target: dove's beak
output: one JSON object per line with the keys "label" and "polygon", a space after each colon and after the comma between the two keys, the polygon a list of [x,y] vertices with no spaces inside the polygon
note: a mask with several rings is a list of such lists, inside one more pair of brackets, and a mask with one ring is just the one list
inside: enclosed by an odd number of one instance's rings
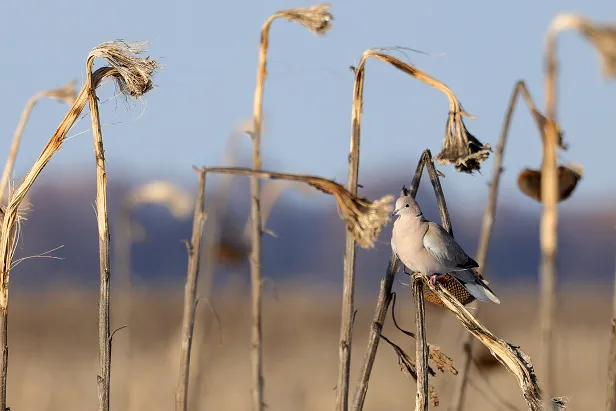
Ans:
{"label": "dove's beak", "polygon": [[398,209],[394,210],[392,213],[392,217],[397,215],[400,210]]}

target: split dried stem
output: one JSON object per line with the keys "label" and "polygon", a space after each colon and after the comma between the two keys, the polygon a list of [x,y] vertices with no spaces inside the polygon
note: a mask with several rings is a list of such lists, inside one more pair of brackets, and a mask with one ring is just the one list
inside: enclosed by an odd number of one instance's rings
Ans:
{"label": "split dried stem", "polygon": [[[8,290],[15,243],[15,232],[18,228],[18,211],[29,190],[38,176],[54,154],[60,149],[66,135],[83,109],[88,99],[89,85],[84,85],[77,98],[38,158],[15,190],[10,194],[8,204],[2,219],[2,226],[0,230],[0,273],[1,277],[0,286],[0,349],[3,353],[0,357],[0,409],[6,409],[6,391],[8,364]],[[98,86],[104,78],[119,74],[113,68],[105,67],[96,71],[92,76],[93,83]]]}
{"label": "split dried stem", "polygon": [[32,110],[38,101],[43,98],[49,98],[58,100],[72,106],[76,98],[76,94],[74,89],[75,85],[74,80],[60,88],[40,91],[29,99],[21,115],[20,120],[14,134],[7,161],[4,168],[0,182],[0,202],[4,199],[5,192],[8,186],[10,177],[13,171],[16,158],[20,145],[22,135]]}
{"label": "split dried stem", "polygon": [[[262,302],[261,249],[262,228],[260,206],[260,179],[254,176],[251,180],[251,236],[252,250],[250,259],[251,267],[251,295],[252,317],[251,347],[253,393],[252,398],[253,411],[262,411],[265,405],[263,396],[264,388],[262,357]],[[267,19],[262,27],[256,85],[254,96],[253,118],[254,124],[252,132],[253,146],[253,170],[261,170],[261,133],[263,98],[263,94],[266,71],[267,54],[269,43],[269,32],[272,22],[278,18],[283,18],[303,25],[317,34],[323,34],[329,29],[332,18],[328,11],[330,5],[318,5],[311,7],[278,11]]]}
{"label": "split dried stem", "polygon": [[111,353],[110,304],[110,261],[109,252],[110,248],[107,201],[107,179],[105,165],[104,151],[97,97],[92,79],[93,58],[89,58],[87,65],[87,83],[89,87],[88,96],[94,141],[94,148],[96,164],[96,211],[99,240],[100,274],[99,315],[99,373],[97,377],[98,389],[99,411],[109,411],[110,403]]}
{"label": "split dried stem", "polygon": [[[504,119],[498,143],[496,148],[495,157],[489,189],[489,199],[483,217],[480,237],[476,259],[479,266],[477,270],[480,274],[484,275],[490,241],[491,241],[497,205],[501,175],[503,170],[503,159],[512,119],[518,98],[521,95],[536,122],[540,135],[544,134],[542,116],[537,109],[524,82],[519,80],[514,87]],[[451,411],[462,411],[464,404],[466,389],[472,361],[474,339],[472,334],[468,334],[463,344],[465,356],[450,408]],[[478,317],[480,308],[479,304],[474,304],[476,318]]]}
{"label": "split dried stem", "polygon": [[425,309],[425,303],[424,299],[422,274],[414,274],[412,281],[413,296],[415,303],[415,317],[417,333],[416,344],[417,389],[415,411],[428,411],[428,399],[429,395],[428,374],[428,348],[426,338]]}
{"label": "split dried stem", "polygon": [[474,317],[470,313],[450,292],[439,284],[433,286],[428,282],[426,277],[421,277],[421,279],[443,302],[446,307],[456,316],[463,326],[488,348],[493,355],[505,366],[507,370],[514,374],[517,380],[530,411],[538,411],[543,408],[541,397],[541,391],[537,383],[537,379],[529,356],[517,347],[497,337],[486,328]]}
{"label": "split dried stem", "polygon": [[204,208],[205,198],[206,171],[199,171],[199,179],[198,192],[194,210],[192,233],[190,244],[187,244],[188,258],[188,269],[185,287],[184,304],[181,333],[179,378],[177,384],[175,396],[175,403],[176,411],[187,411],[191,351],[196,312],[197,302],[196,298],[200,260],[201,245],[203,234],[203,227],[206,217],[206,212]]}

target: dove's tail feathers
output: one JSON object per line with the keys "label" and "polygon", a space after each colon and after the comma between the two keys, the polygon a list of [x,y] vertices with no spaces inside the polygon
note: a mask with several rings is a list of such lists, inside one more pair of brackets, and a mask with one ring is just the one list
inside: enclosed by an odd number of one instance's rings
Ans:
{"label": "dove's tail feathers", "polygon": [[478,300],[483,302],[487,302],[491,301],[500,305],[500,301],[496,295],[481,278],[477,277],[471,270],[467,270],[465,271],[459,271],[451,273],[466,289],[470,294]]}
{"label": "dove's tail feathers", "polygon": [[483,302],[487,302],[491,301],[497,304],[500,304],[500,300],[498,298],[485,284],[481,284],[477,282],[475,283],[462,283],[463,285],[470,294],[478,300]]}

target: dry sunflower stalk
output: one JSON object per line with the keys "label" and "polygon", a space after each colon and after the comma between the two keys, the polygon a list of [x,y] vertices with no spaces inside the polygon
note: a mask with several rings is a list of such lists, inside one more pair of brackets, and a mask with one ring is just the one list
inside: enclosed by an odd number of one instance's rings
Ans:
{"label": "dry sunflower stalk", "polygon": [[103,57],[117,73],[115,77],[117,86],[123,95],[129,95],[134,98],[138,98],[153,88],[151,77],[158,67],[158,63],[148,58],[141,58],[137,56],[145,51],[143,47],[146,43],[128,43],[121,41],[103,43],[90,51],[86,63],[87,90],[94,141],[94,148],[96,163],[96,213],[99,238],[99,260],[100,282],[99,307],[99,363],[100,369],[97,378],[99,407],[99,411],[109,411],[110,404],[112,337],[110,319],[110,241],[108,218],[107,195],[107,178],[104,151],[104,144],[101,127],[98,99],[96,93],[98,85],[94,79],[93,67],[95,59]]}
{"label": "dry sunflower stalk", "polygon": [[592,44],[599,55],[601,63],[602,72],[605,77],[612,78],[616,78],[616,24],[611,24],[603,25],[594,23],[589,19],[581,15],[565,13],[557,16],[551,24],[550,31],[553,36],[558,32],[570,29],[576,30],[580,34],[588,41]]}
{"label": "dry sunflower stalk", "polygon": [[449,111],[445,131],[445,137],[442,150],[435,159],[442,164],[452,164],[460,172],[471,173],[480,169],[480,164],[487,159],[492,150],[489,144],[483,144],[467,130],[463,121],[463,117],[476,118],[470,114],[465,112],[461,104],[451,89],[442,82],[422,71],[397,59],[390,55],[382,52],[378,49],[369,49],[363,52],[360,62],[355,70],[356,81],[353,106],[355,124],[359,125],[363,96],[363,88],[365,65],[367,58],[374,58],[390,64],[399,70],[428,85],[440,91],[446,95],[449,103]]}
{"label": "dry sunflower stalk", "polygon": [[[61,147],[68,132],[74,124],[96,88],[108,77],[112,77],[123,92],[137,98],[152,87],[151,80],[142,75],[146,73],[153,74],[158,64],[152,60],[139,58],[135,53],[143,51],[143,43],[136,43],[114,42],[104,44],[94,49],[89,55],[87,61],[87,73],[88,81],[82,87],[75,101],[33,165],[28,171],[17,188],[11,193],[0,231],[0,272],[2,277],[0,281],[0,350],[8,352],[7,324],[8,320],[8,287],[15,243],[15,228],[18,221],[18,211],[28,192],[44,168],[55,154]],[[8,356],[0,356],[0,409],[6,409],[6,389],[8,362]],[[107,66],[91,71],[93,59],[98,56],[110,58],[111,67]]]}
{"label": "dry sunflower stalk", "polygon": [[40,99],[45,98],[54,99],[72,106],[76,100],[75,81],[68,82],[65,86],[55,89],[41,91],[32,96],[26,104],[17,127],[15,131],[8,158],[4,168],[0,182],[0,201],[4,201],[5,193],[9,180],[10,176],[13,171],[16,158],[20,145],[23,132],[30,116],[31,111]]}
{"label": "dry sunflower stalk", "polygon": [[337,208],[340,217],[345,221],[348,230],[352,232],[358,244],[363,248],[374,248],[374,242],[380,233],[382,226],[390,220],[390,214],[393,209],[391,204],[394,198],[390,195],[371,201],[351,194],[341,185],[335,182],[321,177],[263,171],[258,171],[246,168],[233,167],[223,168],[207,168],[201,170],[211,173],[222,173],[249,176],[254,176],[264,179],[280,179],[303,182],[321,191],[332,195],[336,198]]}

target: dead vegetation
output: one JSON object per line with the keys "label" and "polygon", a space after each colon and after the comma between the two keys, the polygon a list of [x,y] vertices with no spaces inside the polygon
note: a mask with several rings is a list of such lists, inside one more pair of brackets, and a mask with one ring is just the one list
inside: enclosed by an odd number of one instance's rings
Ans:
{"label": "dead vegetation", "polygon": [[[178,377],[175,387],[175,411],[185,411],[190,408],[189,393],[198,394],[203,385],[214,384],[200,368],[197,379],[198,389],[190,391],[190,373],[193,336],[197,322],[198,284],[202,254],[202,239],[207,212],[205,206],[205,175],[224,174],[250,177],[250,219],[243,232],[230,235],[223,230],[218,216],[214,219],[206,252],[206,300],[215,319],[219,317],[212,303],[213,271],[218,263],[250,261],[250,377],[252,410],[262,410],[267,406],[265,399],[263,305],[263,278],[261,266],[263,223],[285,185],[273,186],[272,201],[262,210],[261,179],[281,180],[303,184],[334,197],[339,216],[345,223],[346,232],[335,402],[336,411],[364,410],[380,338],[391,346],[403,373],[416,381],[415,410],[422,411],[442,403],[432,364],[440,371],[458,375],[454,356],[427,341],[431,326],[425,301],[446,308],[468,332],[460,381],[451,400],[452,409],[460,411],[465,403],[465,393],[473,357],[471,336],[482,343],[506,370],[514,376],[528,410],[564,409],[568,400],[558,396],[547,402],[555,394],[556,352],[554,341],[556,309],[556,265],[558,217],[558,203],[569,198],[582,178],[582,168],[575,164],[557,165],[558,150],[568,148],[556,117],[556,80],[557,76],[556,37],[562,30],[573,29],[593,45],[599,54],[603,75],[616,78],[616,27],[598,25],[583,17],[569,14],[557,16],[547,30],[545,58],[545,108],[543,113],[537,109],[524,82],[516,83],[505,118],[498,145],[478,252],[478,275],[483,273],[494,222],[505,148],[512,115],[518,96],[522,96],[537,124],[543,155],[541,170],[525,169],[518,176],[518,185],[522,193],[541,203],[541,296],[540,300],[541,384],[548,396],[543,395],[529,355],[519,347],[497,336],[465,308],[474,298],[449,274],[433,285],[420,273],[411,274],[416,332],[404,331],[394,316],[395,295],[392,290],[401,263],[392,255],[383,278],[353,399],[349,405],[353,331],[355,320],[355,269],[356,243],[362,248],[373,248],[384,225],[390,221],[392,195],[370,201],[358,194],[361,124],[366,61],[371,58],[384,62],[443,93],[449,102],[441,152],[433,159],[471,178],[492,153],[491,145],[482,143],[467,128],[463,120],[474,116],[465,111],[453,91],[442,82],[413,66],[399,60],[379,49],[366,49],[354,71],[351,134],[347,188],[332,180],[317,176],[262,170],[261,147],[263,100],[270,26],[278,18],[298,23],[320,36],[331,28],[330,6],[325,4],[304,8],[282,10],[271,15],[262,26],[251,129],[247,132],[252,140],[252,167],[206,167],[199,169],[199,184],[194,213],[192,236],[188,247],[188,265],[181,322]],[[157,60],[143,57],[145,43],[105,42],[91,50],[86,59],[86,82],[76,96],[72,83],[60,89],[39,92],[28,103],[17,129],[0,184],[0,200],[8,187],[22,133],[32,107],[42,97],[56,98],[72,106],[37,159],[18,185],[8,193],[7,203],[1,212],[0,244],[0,409],[7,409],[8,361],[8,305],[10,273],[26,196],[43,169],[62,146],[69,131],[88,102],[93,134],[96,171],[96,191],[95,208],[98,232],[100,289],[98,299],[98,368],[96,372],[99,411],[109,411],[111,407],[112,343],[116,331],[111,328],[111,288],[110,237],[107,198],[107,175],[97,89],[107,77],[113,79],[120,93],[126,97],[138,99],[153,88],[152,77],[159,67]],[[453,237],[453,231],[439,175],[428,148],[421,155],[411,185],[410,194],[415,197],[425,167],[435,194],[443,226]],[[187,207],[176,190],[152,190],[150,185],[150,192],[128,198],[127,209],[144,202],[167,203],[176,215],[186,214]],[[408,355],[405,347],[382,335],[390,304],[395,330],[415,339],[415,359]],[[607,410],[616,410],[616,328],[612,325],[612,347],[609,358]],[[124,312],[130,313],[130,264],[123,260],[127,288]],[[130,261],[130,238],[117,254]],[[226,203],[222,201],[214,205],[215,213],[223,214]],[[94,70],[94,61],[101,57],[107,65]],[[199,359],[198,366],[203,368],[205,360]],[[124,223],[130,225],[130,219],[124,215]]]}

